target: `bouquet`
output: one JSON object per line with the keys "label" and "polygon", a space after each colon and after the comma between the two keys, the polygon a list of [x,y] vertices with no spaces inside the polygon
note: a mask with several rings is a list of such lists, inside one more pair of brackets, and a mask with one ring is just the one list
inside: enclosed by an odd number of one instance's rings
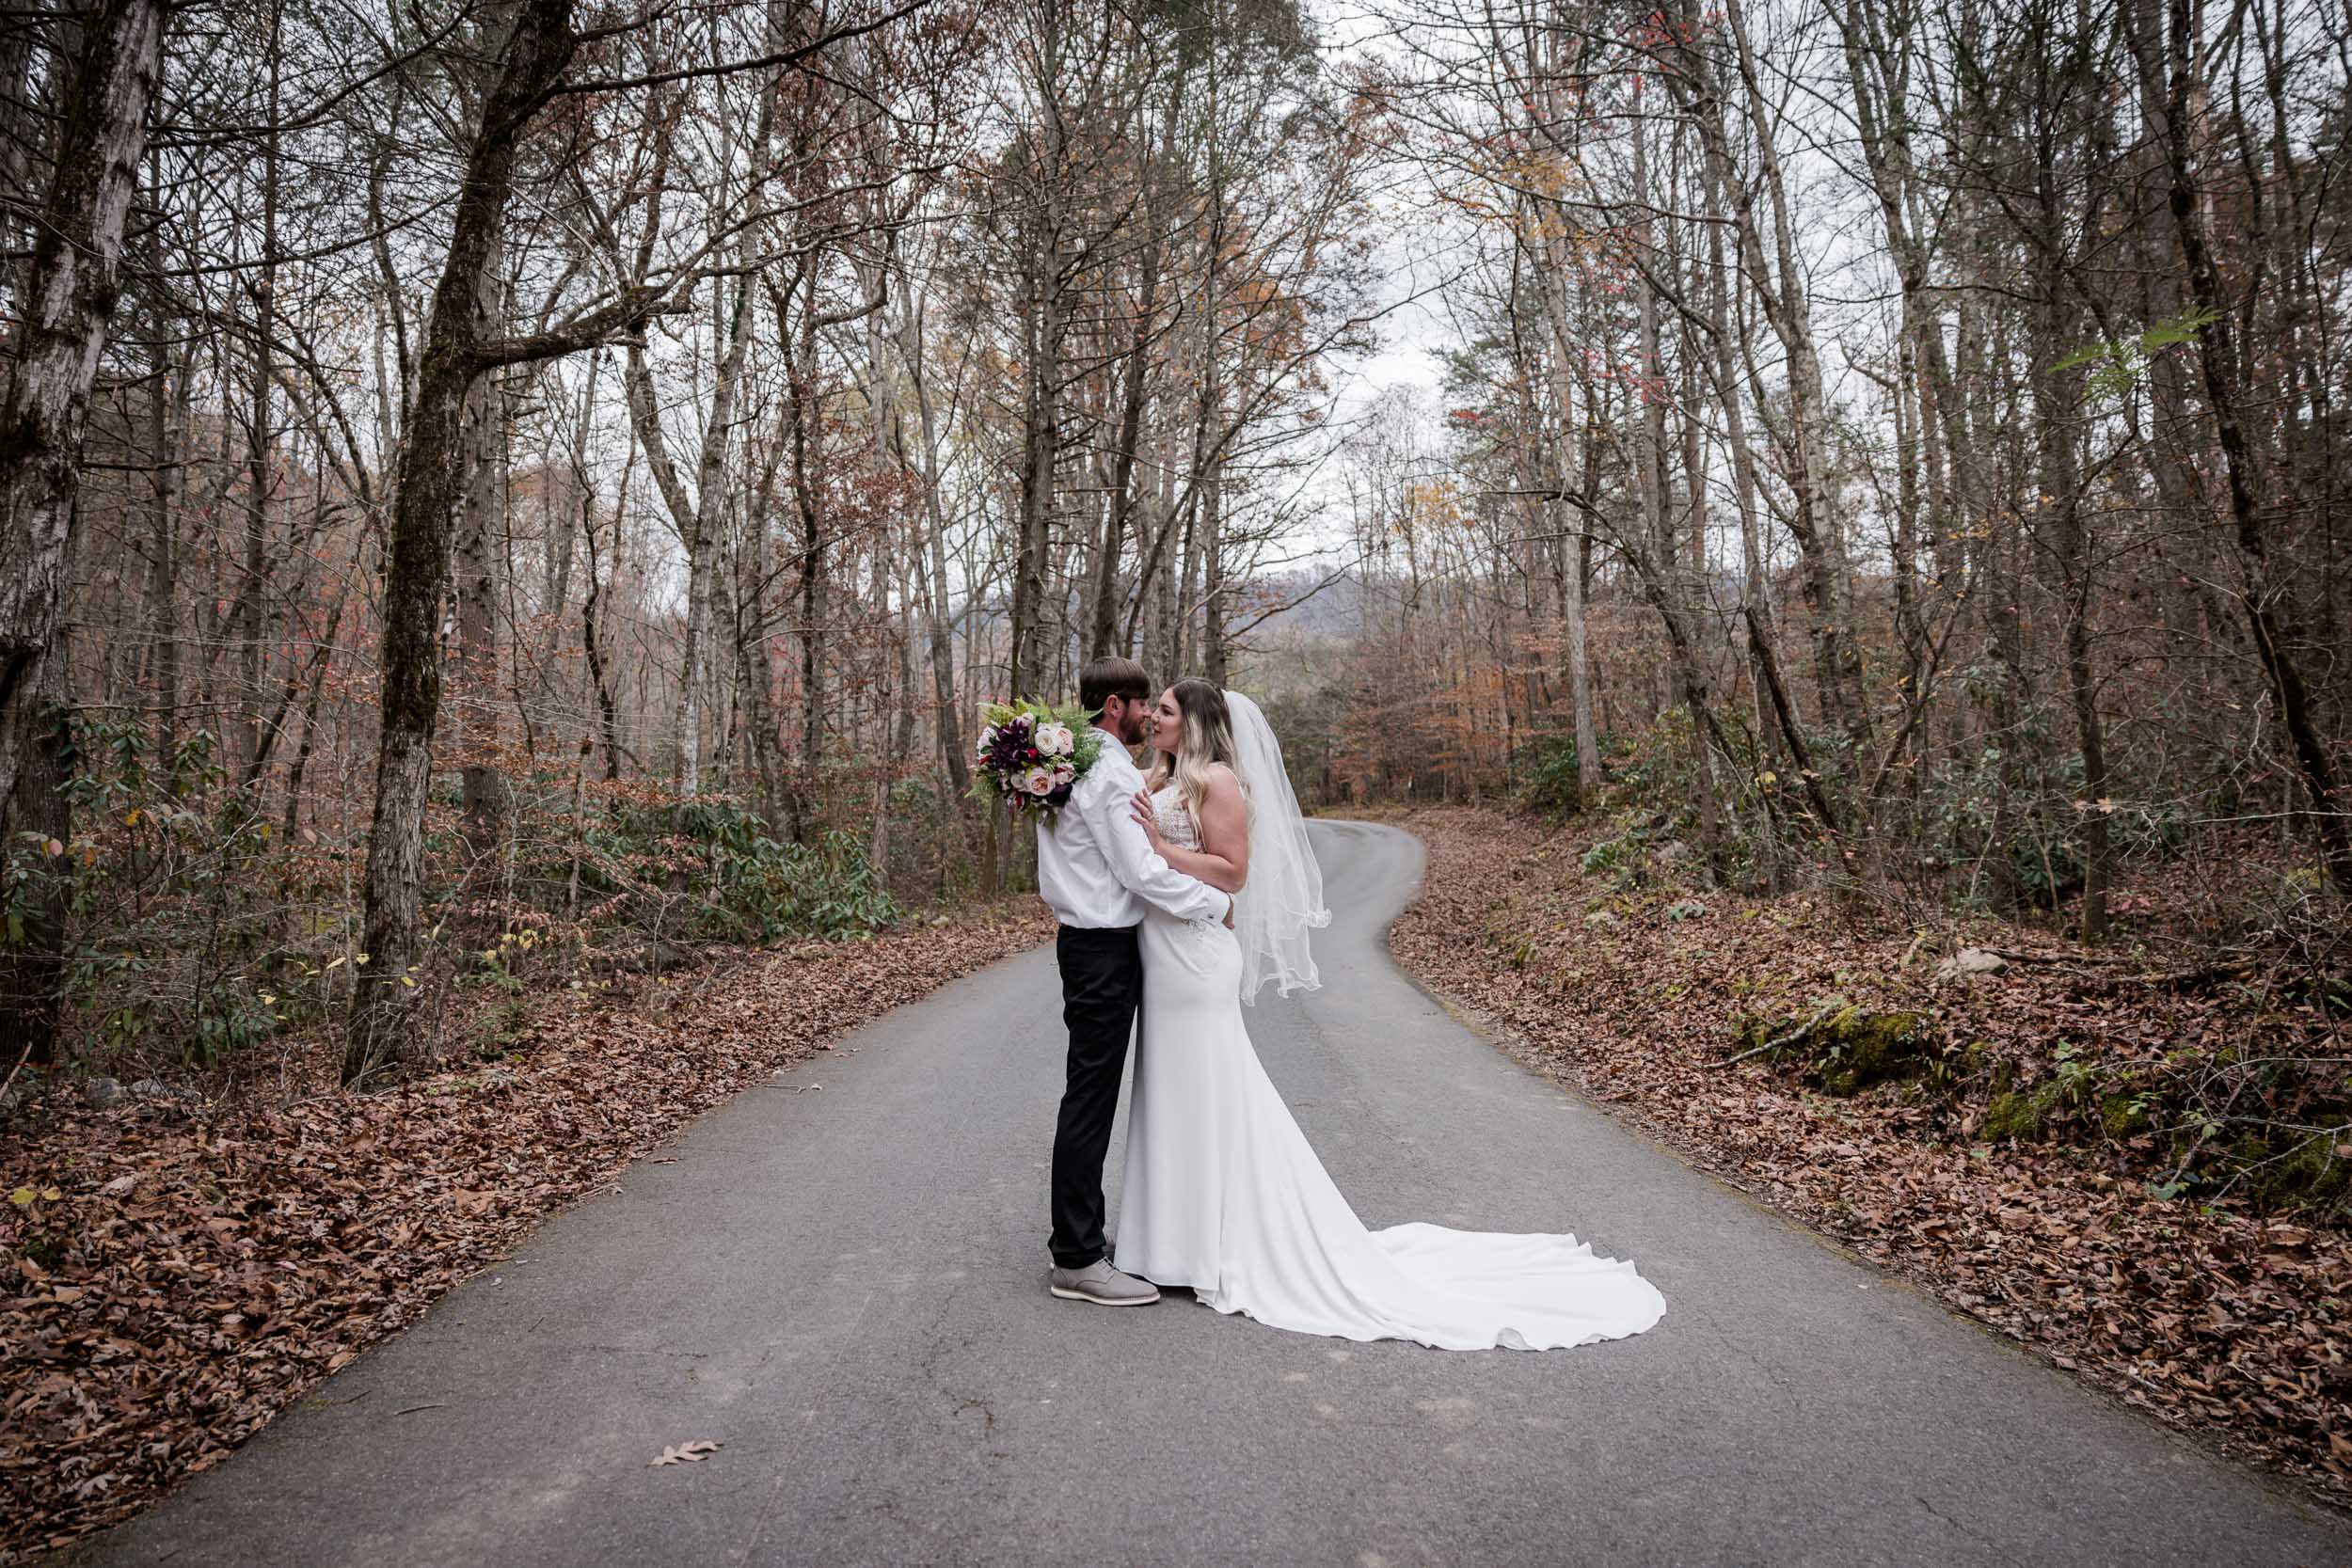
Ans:
{"label": "bouquet", "polygon": [[1075,705],[1059,708],[1021,701],[990,705],[982,709],[982,729],[977,744],[977,773],[972,791],[977,798],[1004,800],[1016,815],[1042,814],[1050,822],[1100,755],[1104,736],[1092,727],[1092,714]]}

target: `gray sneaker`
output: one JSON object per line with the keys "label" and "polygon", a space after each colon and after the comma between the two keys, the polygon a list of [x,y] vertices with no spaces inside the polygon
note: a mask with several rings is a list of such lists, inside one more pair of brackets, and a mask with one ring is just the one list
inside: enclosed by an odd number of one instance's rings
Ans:
{"label": "gray sneaker", "polygon": [[1119,1272],[1104,1259],[1080,1269],[1052,1268],[1049,1277],[1049,1292],[1056,1297],[1111,1307],[1149,1305],[1160,1301],[1160,1292],[1151,1282]]}

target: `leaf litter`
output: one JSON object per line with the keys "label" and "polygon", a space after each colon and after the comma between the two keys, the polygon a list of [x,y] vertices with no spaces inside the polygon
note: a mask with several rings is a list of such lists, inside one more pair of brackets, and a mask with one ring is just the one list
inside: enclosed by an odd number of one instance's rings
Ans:
{"label": "leaf litter", "polygon": [[[2152,1017],[2147,1002],[2059,963],[2025,963],[1983,990],[1938,991],[1901,962],[1913,931],[1870,931],[1820,897],[1718,898],[1710,913],[1669,920],[1672,887],[1629,893],[1580,871],[1583,845],[1487,810],[1415,811],[1406,820],[1430,850],[1422,894],[1391,931],[1391,951],[1424,984],[1470,1012],[1524,1063],[1660,1138],[1681,1155],[2153,1418],[2304,1481],[2326,1502],[2352,1507],[2352,1235],[2323,1219],[2262,1214],[2241,1201],[2201,1203],[2165,1194],[2147,1178],[2149,1153],[2119,1141],[1985,1142],[1965,1108],[1926,1101],[1899,1083],[1839,1098],[1804,1085],[1765,1060],[1724,1066],[1740,1015],[1759,1007],[1800,1013],[1823,992],[1940,1011],[1952,1033],[2024,1063],[2090,1046],[2144,1053],[2242,1027],[2204,999],[2175,1002],[2170,1017]],[[2003,946],[2048,941],[2013,926]]]}

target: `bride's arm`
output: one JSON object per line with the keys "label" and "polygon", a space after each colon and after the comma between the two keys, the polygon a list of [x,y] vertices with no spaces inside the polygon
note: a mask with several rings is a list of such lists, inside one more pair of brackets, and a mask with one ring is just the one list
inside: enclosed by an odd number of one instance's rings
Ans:
{"label": "bride's arm", "polygon": [[1138,791],[1131,802],[1131,811],[1150,840],[1152,849],[1173,867],[1228,894],[1237,893],[1246,882],[1248,866],[1248,841],[1247,811],[1237,777],[1222,766],[1212,768],[1199,823],[1203,848],[1196,850],[1170,844],[1161,836],[1149,792]]}

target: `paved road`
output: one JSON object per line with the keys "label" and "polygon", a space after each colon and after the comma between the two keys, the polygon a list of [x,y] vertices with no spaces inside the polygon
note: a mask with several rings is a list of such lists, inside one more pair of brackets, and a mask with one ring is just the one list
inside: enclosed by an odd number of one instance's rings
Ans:
{"label": "paved road", "polygon": [[[1042,1291],[1045,1166],[1060,1059],[1051,954],[1019,957],[880,1021],[788,1079],[824,1091],[753,1090],[692,1126],[662,1164],[554,1220],[515,1262],[470,1283],[160,1510],[100,1541],[87,1560],[179,1567],[832,1563],[1769,1564],[2352,1564],[2344,1525],[2134,1418],[1779,1221],[1517,1067],[1429,1002],[1391,967],[1379,939],[1419,876],[1420,846],[1389,828],[1316,824],[1337,921],[1319,949],[1327,988],[1252,1018],[1267,1066],[1343,1189],[1374,1225],[1426,1218],[1483,1228],[1568,1229],[1640,1264],[1670,1304],[1660,1327],[1630,1341],[1537,1354],[1350,1344],[1277,1332],[1181,1300],[1122,1312],[1053,1301]],[[665,1443],[723,1439],[703,1465],[647,1468]]]}

